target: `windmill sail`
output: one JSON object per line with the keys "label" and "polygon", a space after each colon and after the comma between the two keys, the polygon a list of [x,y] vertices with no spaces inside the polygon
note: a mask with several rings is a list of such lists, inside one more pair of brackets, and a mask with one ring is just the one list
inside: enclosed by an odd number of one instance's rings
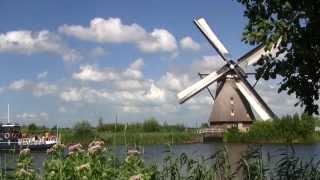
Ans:
{"label": "windmill sail", "polygon": [[236,82],[236,85],[240,91],[245,97],[252,107],[260,117],[263,120],[273,119],[275,116],[273,112],[271,110],[263,100],[252,87],[245,79],[239,80],[241,81]]}
{"label": "windmill sail", "polygon": [[247,131],[255,118],[252,110],[255,110],[260,119],[265,120],[272,119],[276,117],[275,115],[268,106],[258,94],[247,80],[247,75],[241,66],[244,65],[251,65],[257,63],[262,56],[271,54],[273,55],[277,53],[281,38],[275,46],[270,50],[266,50],[265,46],[261,45],[255,48],[238,59],[237,63],[227,59],[224,55],[229,53],[227,50],[203,18],[200,18],[193,21],[209,42],[226,63],[225,65],[218,70],[211,73],[204,78],[177,94],[180,105],[216,81],[217,85],[214,104],[210,119],[210,124],[215,132],[220,133],[221,131],[231,127],[237,127],[242,131]]}
{"label": "windmill sail", "polygon": [[224,55],[229,53],[228,51],[221,42],[215,34],[207,23],[205,19],[204,18],[200,18],[195,20],[194,21],[196,25],[199,29],[204,35],[210,43],[224,60],[227,61],[227,60]]}
{"label": "windmill sail", "polygon": [[258,62],[258,61],[261,57],[269,54],[274,55],[278,52],[278,46],[280,45],[281,39],[282,38],[280,38],[277,43],[275,47],[268,51],[265,50],[266,46],[262,44],[258,46],[252,50],[247,53],[243,56],[238,59],[238,65],[252,65]]}
{"label": "windmill sail", "polygon": [[214,71],[204,78],[200,80],[191,86],[184,90],[179,93],[178,94],[177,96],[180,104],[184,103],[186,101],[190,98],[198,93],[203,89],[207,87],[217,80],[227,72],[230,70],[228,69],[226,69],[218,74]]}

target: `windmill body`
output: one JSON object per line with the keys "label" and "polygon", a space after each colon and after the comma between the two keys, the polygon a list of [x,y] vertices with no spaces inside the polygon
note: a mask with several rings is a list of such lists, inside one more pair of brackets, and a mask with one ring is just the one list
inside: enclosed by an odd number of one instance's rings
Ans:
{"label": "windmill body", "polygon": [[[275,115],[268,106],[258,94],[247,80],[247,75],[242,67],[243,66],[252,65],[259,61],[262,56],[275,55],[278,49],[278,46],[281,40],[270,50],[265,50],[265,46],[261,45],[255,48],[240,58],[235,62],[226,58],[225,55],[228,51],[213,32],[207,23],[202,17],[194,21],[196,25],[210,43],[226,63],[226,65],[222,66],[218,71],[214,71],[204,77],[199,74],[202,79],[179,93],[177,96],[180,103],[183,103],[191,98],[207,87],[210,92],[209,86],[216,82],[217,84],[216,92],[214,97],[211,92],[210,93],[214,99],[214,102],[211,115],[209,120],[210,122],[210,128],[206,131],[211,132],[216,132],[223,133],[227,128],[236,127],[241,131],[247,131],[254,120],[257,119],[266,120],[275,118]],[[253,112],[254,111],[260,117],[255,117]]]}
{"label": "windmill body", "polygon": [[237,79],[231,75],[220,81],[218,87],[219,91],[217,91],[216,96],[210,117],[209,122],[210,120],[210,126],[219,129],[225,129],[233,127],[238,127],[240,131],[245,131],[249,128],[252,123],[254,119],[254,115],[251,108],[249,103],[237,88],[236,83]]}

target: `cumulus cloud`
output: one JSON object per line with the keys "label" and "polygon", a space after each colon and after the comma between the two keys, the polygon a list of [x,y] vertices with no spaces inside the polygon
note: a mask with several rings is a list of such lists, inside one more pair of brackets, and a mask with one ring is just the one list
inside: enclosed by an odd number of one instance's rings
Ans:
{"label": "cumulus cloud", "polygon": [[[77,80],[86,81],[103,82],[109,85],[109,88],[100,89],[96,89],[89,85],[85,87],[68,89],[60,94],[61,99],[67,102],[104,103],[111,104],[121,107],[127,112],[131,111],[136,113],[138,112],[142,112],[147,109],[149,111],[160,111],[164,113],[167,111],[172,113],[178,110],[177,106],[178,106],[176,95],[178,92],[189,86],[199,80],[196,74],[198,69],[214,68],[219,65],[214,64],[216,59],[215,57],[205,56],[203,58],[193,63],[188,71],[190,73],[178,73],[169,71],[163,74],[160,78],[154,79],[145,78],[142,70],[144,63],[143,59],[138,59],[131,64],[125,70],[107,69],[103,69],[90,65],[86,65],[86,68],[80,67],[80,71],[73,74],[73,78]],[[204,108],[212,103],[212,99],[205,92],[198,95],[184,106],[182,106],[188,109],[199,109]],[[109,73],[112,72],[114,78],[107,78]]]}
{"label": "cumulus cloud", "polygon": [[85,100],[89,102],[91,102],[93,101],[92,97],[95,97],[96,91],[88,88],[80,88],[82,89],[74,88],[69,88],[61,93],[60,96],[61,99],[68,102],[71,102],[76,101],[74,102]]}
{"label": "cumulus cloud", "polygon": [[44,71],[44,72],[39,73],[37,76],[38,79],[42,79],[47,77],[48,73],[48,71]]}
{"label": "cumulus cloud", "polygon": [[110,71],[105,71],[103,72],[97,69],[95,66],[91,65],[84,65],[80,67],[80,72],[76,73],[75,72],[72,76],[74,80],[75,79],[85,81],[94,81],[99,82],[107,80],[112,80],[116,79],[116,75],[114,72]]}
{"label": "cumulus cloud", "polygon": [[161,86],[169,90],[177,92],[183,90],[183,88],[187,88],[186,87],[191,81],[188,75],[184,74],[180,75],[178,75],[172,72],[166,72],[165,75],[162,76],[158,82]]}
{"label": "cumulus cloud", "polygon": [[[168,71],[158,78],[149,78],[143,74],[144,60],[138,59],[124,69],[108,68],[101,68],[96,65],[91,65],[81,66],[78,72],[74,73],[69,83],[59,84],[49,84],[45,82],[34,82],[26,80],[21,80],[15,81],[8,85],[5,89],[15,91],[29,91],[35,96],[48,95],[56,97],[62,103],[57,106],[58,112],[71,113],[66,111],[66,107],[71,107],[73,112],[78,112],[81,107],[96,108],[106,108],[120,113],[125,116],[130,118],[133,114],[136,116],[143,117],[148,114],[167,119],[185,119],[192,123],[197,118],[200,122],[204,122],[208,120],[212,107],[213,101],[208,92],[204,90],[182,105],[178,104],[176,95],[180,91],[186,88],[201,79],[197,76],[197,72],[213,71],[221,67],[225,63],[216,56],[204,56],[195,61],[187,68],[183,67],[183,71]],[[275,84],[271,82],[257,84],[257,91],[262,97],[278,115],[284,115],[284,112],[292,112],[296,110],[293,107],[294,97],[283,94],[277,94]],[[211,85],[212,90],[215,90],[215,85]],[[112,77],[107,73],[112,73]]]}
{"label": "cumulus cloud", "polygon": [[26,124],[35,123],[38,125],[47,125],[48,119],[49,121],[49,117],[48,113],[44,112],[36,112],[38,113],[30,112],[23,112],[16,115],[16,120],[20,121],[22,124]]}
{"label": "cumulus cloud", "polygon": [[180,43],[181,48],[184,49],[188,50],[189,49],[195,51],[199,50],[200,48],[200,44],[199,44],[192,39],[191,37],[187,36],[183,38],[182,38],[179,43]]}
{"label": "cumulus cloud", "polygon": [[[294,107],[294,105],[297,101],[297,100],[294,96],[290,96],[284,92],[279,93],[277,92],[278,88],[276,88],[279,81],[268,81],[260,80],[255,87],[255,88],[258,93],[263,99],[277,115],[281,116],[289,114],[300,113],[304,112],[302,111],[304,110],[300,107]],[[251,78],[251,82],[255,82],[254,78]]]}
{"label": "cumulus cloud", "polygon": [[161,89],[152,83],[148,92],[146,95],[146,98],[153,100],[159,100],[161,102],[165,101],[165,90]]}
{"label": "cumulus cloud", "polygon": [[174,52],[177,48],[176,40],[174,36],[168,31],[164,29],[156,29],[147,36],[145,38],[138,42],[139,48],[144,52],[162,52],[160,51],[167,52]]}
{"label": "cumulus cloud", "polygon": [[90,23],[90,27],[86,27],[79,25],[63,25],[59,27],[59,32],[63,33],[66,35],[74,37],[83,40],[96,42],[103,43],[132,43],[136,44],[139,49],[144,52],[152,53],[157,52],[172,52],[176,51],[177,47],[176,39],[170,32],[165,29],[155,29],[149,33],[141,26],[135,23],[129,25],[123,24],[120,18],[110,18],[106,19],[100,18],[94,18]]}
{"label": "cumulus cloud", "polygon": [[141,69],[142,68],[144,63],[142,59],[138,59],[132,63],[126,70],[122,71],[118,71],[110,68],[104,69],[99,69],[97,68],[93,65],[82,65],[79,72],[75,73],[72,75],[73,79],[85,81],[91,81],[100,82],[109,80],[113,80],[120,79],[124,77],[132,79],[138,79],[142,78],[142,74]]}
{"label": "cumulus cloud", "polygon": [[38,32],[34,32],[26,30],[21,30],[17,31],[11,31],[4,34],[0,34],[0,52],[16,53],[21,54],[30,55],[36,53],[48,53],[60,55],[65,61],[72,61],[76,60],[81,59],[81,55],[77,51],[66,46],[59,36],[46,30],[43,30]]}
{"label": "cumulus cloud", "polygon": [[143,76],[143,74],[141,70],[143,68],[144,64],[144,63],[143,59],[139,58],[141,59],[138,59],[129,66],[130,67],[126,69],[122,74],[124,76],[128,78],[139,79],[141,79]]}
{"label": "cumulus cloud", "polygon": [[134,42],[141,39],[145,37],[146,31],[142,27],[137,24],[126,25],[122,23],[121,19],[117,18],[111,18],[107,19],[99,18],[94,18],[90,23],[90,27],[85,27],[78,25],[64,25],[59,28],[59,32],[84,40],[100,42],[104,43],[105,42],[113,43]]}
{"label": "cumulus cloud", "polygon": [[214,71],[216,71],[222,67],[226,63],[220,58],[222,57],[216,56],[203,56],[202,59],[196,61],[191,65],[194,72],[206,73],[210,73]]}
{"label": "cumulus cloud", "polygon": [[26,81],[28,80],[20,79],[22,80],[17,80],[11,83],[7,88],[8,90],[19,91],[31,91],[33,94],[34,95],[38,97],[45,95],[51,95],[56,93],[58,89],[56,85],[50,84],[46,82],[41,82],[37,83],[30,81]]}

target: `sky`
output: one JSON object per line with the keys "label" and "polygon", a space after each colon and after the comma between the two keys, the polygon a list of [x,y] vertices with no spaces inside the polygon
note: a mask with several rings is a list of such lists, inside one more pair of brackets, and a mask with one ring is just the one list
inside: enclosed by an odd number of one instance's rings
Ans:
{"label": "sky", "polygon": [[[244,8],[235,1],[220,1],[204,0],[200,2],[195,0],[175,1],[142,0],[138,1],[111,0],[107,1],[102,0],[35,1],[4,0],[0,2],[0,99],[0,121],[7,122],[7,103],[11,106],[10,116],[12,121],[25,124],[32,123],[49,126],[71,126],[78,121],[86,120],[95,125],[99,117],[103,118],[105,123],[114,122],[117,115],[119,122],[127,123],[140,122],[147,118],[154,117],[161,123],[175,124],[179,123],[188,126],[196,126],[208,121],[213,101],[206,91],[202,92],[183,105],[179,105],[175,94],[199,80],[197,72],[208,73],[220,68],[224,63],[198,30],[193,23],[193,18],[204,17],[229,51],[231,58],[236,59],[254,47],[242,43],[242,32],[247,21],[243,15]],[[301,108],[294,107],[295,97],[277,93],[278,84],[281,79],[270,81],[259,81],[256,87],[257,91],[278,116],[301,112]],[[248,71],[252,72],[253,68],[248,67]],[[250,77],[250,82],[254,82],[254,78]],[[212,90],[216,89],[213,84]]]}

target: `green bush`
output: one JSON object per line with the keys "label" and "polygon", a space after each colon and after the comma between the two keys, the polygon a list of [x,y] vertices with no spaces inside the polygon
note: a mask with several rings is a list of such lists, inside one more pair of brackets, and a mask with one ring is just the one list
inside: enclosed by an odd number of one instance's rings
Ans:
{"label": "green bush", "polygon": [[88,121],[82,121],[77,123],[76,123],[73,129],[74,129],[73,137],[74,136],[75,136],[80,139],[93,139],[91,138],[95,137],[95,131],[94,133],[93,129]]}
{"label": "green bush", "polygon": [[270,120],[266,121],[255,121],[250,128],[248,133],[241,133],[232,129],[228,130],[224,135],[224,140],[228,142],[239,142],[242,138],[242,141],[251,142],[263,142],[284,143],[288,143],[307,142],[312,141],[315,134],[314,130],[315,128],[315,118],[311,116],[308,116],[304,114],[300,116],[296,114],[292,116],[285,116],[279,119]]}
{"label": "green bush", "polygon": [[224,134],[224,141],[229,142],[229,141],[236,142],[240,142],[242,141],[242,137],[245,135],[241,133],[237,127],[231,127],[233,128],[229,128]]}
{"label": "green bush", "polygon": [[152,118],[145,120],[142,125],[143,127],[143,131],[146,132],[159,132],[160,130],[160,125],[155,118]]}

